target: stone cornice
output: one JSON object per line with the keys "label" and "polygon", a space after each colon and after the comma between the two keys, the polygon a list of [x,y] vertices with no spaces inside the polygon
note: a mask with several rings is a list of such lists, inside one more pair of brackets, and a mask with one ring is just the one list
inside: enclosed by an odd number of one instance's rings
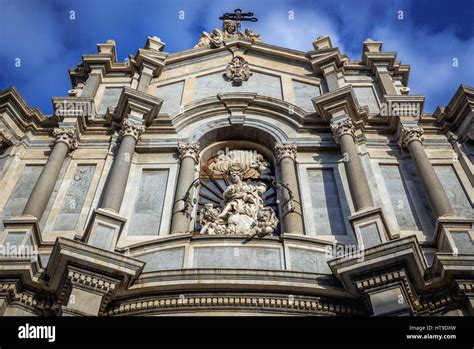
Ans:
{"label": "stone cornice", "polygon": [[450,130],[456,133],[461,141],[470,140],[474,140],[474,88],[462,84],[457,90],[446,107],[438,107],[433,115],[441,126]]}
{"label": "stone cornice", "polygon": [[85,82],[90,72],[94,69],[100,69],[104,75],[112,72],[117,73],[121,73],[131,75],[131,68],[129,64],[124,62],[117,62],[116,48],[114,40],[109,40],[104,44],[97,44],[98,54],[86,54],[82,55],[82,63],[75,68],[70,68],[69,71],[70,78],[73,86],[75,86],[80,82]]}
{"label": "stone cornice", "polygon": [[310,56],[311,63],[315,71],[319,74],[323,74],[322,68],[327,65],[334,64],[335,68],[338,69],[342,68],[349,62],[349,58],[345,55],[341,54],[338,48],[326,48],[326,49],[311,51],[307,54]]}
{"label": "stone cornice", "polygon": [[[320,127],[327,129],[327,125],[323,124],[322,120],[317,120],[307,116],[307,113],[300,108],[287,102],[269,97],[262,96],[251,93],[223,93],[214,97],[210,97],[198,100],[185,105],[182,111],[177,111],[169,116],[177,133],[178,131],[194,122],[194,120],[200,120],[204,117],[208,117],[225,114],[231,115],[232,112],[246,112],[243,114],[262,115],[271,116],[284,122],[296,130],[314,125],[318,125],[316,121],[318,121]],[[156,121],[149,127],[153,129]]]}
{"label": "stone cornice", "polygon": [[236,38],[234,39],[226,40],[226,44],[219,48],[210,48],[202,47],[169,54],[165,61],[166,65],[167,65],[191,59],[214,54],[214,53],[229,50],[229,48],[241,48],[249,52],[256,52],[264,54],[272,55],[272,56],[310,64],[310,61],[306,52],[280,47],[262,42],[254,41],[244,38]]}
{"label": "stone cornice", "polygon": [[[38,108],[31,109],[26,102],[18,92],[14,86],[0,91],[0,114],[2,114],[2,118],[8,123],[9,119],[18,126],[18,127],[24,134],[29,130],[36,132],[43,130],[47,133],[52,128],[58,126],[58,121],[63,121],[55,116],[46,117]],[[13,134],[18,138],[22,138],[23,134]]]}
{"label": "stone cornice", "polygon": [[165,313],[170,310],[174,312],[192,312],[201,311],[205,312],[220,311],[228,311],[280,313],[283,308],[285,312],[294,314],[347,315],[364,315],[361,311],[355,307],[345,304],[340,304],[336,301],[327,300],[305,296],[265,295],[250,295],[246,296],[229,294],[220,296],[202,294],[204,295],[182,295],[181,297],[171,296],[172,297],[163,296],[153,300],[141,299],[121,303],[111,306],[107,313],[110,316],[138,314],[144,314]]}
{"label": "stone cornice", "polygon": [[163,100],[150,94],[138,91],[128,87],[123,87],[119,100],[115,109],[115,121],[120,122],[128,118],[136,120],[138,122],[142,122],[146,125],[151,124],[153,120],[157,117],[163,102]]}
{"label": "stone cornice", "polygon": [[348,85],[317,97],[312,98],[313,105],[317,111],[326,122],[331,122],[331,119],[338,116],[345,115],[352,119],[354,123],[359,123],[363,120],[367,119],[369,112],[367,107],[360,107],[354,92],[352,86]]}
{"label": "stone cornice", "polygon": [[49,286],[53,291],[60,292],[65,279],[64,277],[68,272],[68,267],[72,266],[86,270],[92,270],[99,275],[106,277],[120,280],[120,284],[118,287],[126,289],[142,271],[145,263],[129,257],[116,253],[104,250],[79,242],[63,238],[57,238],[46,269],[46,274],[50,276]]}
{"label": "stone cornice", "polygon": [[143,49],[138,49],[138,51],[134,57],[130,57],[130,61],[132,66],[137,70],[135,71],[141,72],[144,67],[148,67],[152,72],[152,77],[158,77],[161,73],[162,70],[165,65],[165,61],[168,54],[162,52],[158,52],[153,50]]}
{"label": "stone cornice", "polygon": [[392,265],[394,266],[403,264],[411,276],[416,287],[421,290],[424,286],[424,277],[427,267],[420,247],[415,237],[411,236],[403,239],[394,240],[365,250],[362,260],[358,257],[350,256],[337,258],[328,262],[329,265],[334,274],[343,284],[347,291],[355,295],[358,294],[357,283],[367,273],[383,268],[388,268]]}
{"label": "stone cornice", "polygon": [[403,64],[396,60],[397,54],[396,52],[381,52],[383,42],[379,41],[374,41],[370,39],[366,39],[363,44],[362,57],[362,62],[367,68],[375,74],[377,73],[377,65],[383,65],[391,75],[401,77],[403,85],[407,86],[408,82],[410,67],[409,65]]}
{"label": "stone cornice", "polygon": [[0,295],[7,295],[7,301],[9,305],[13,303],[20,303],[33,313],[36,314],[41,313],[41,315],[50,315],[56,313],[59,308],[59,304],[56,301],[54,295],[50,294],[41,294],[40,298],[37,293],[29,290],[25,290],[21,282],[21,281],[13,279],[5,279],[0,281]]}

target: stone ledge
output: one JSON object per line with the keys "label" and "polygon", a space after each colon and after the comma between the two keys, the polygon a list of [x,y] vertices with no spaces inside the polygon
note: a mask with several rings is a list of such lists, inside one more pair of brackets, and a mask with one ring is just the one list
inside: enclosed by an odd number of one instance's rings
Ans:
{"label": "stone ledge", "polygon": [[52,290],[58,291],[59,286],[68,267],[72,265],[87,270],[93,271],[102,275],[107,276],[121,280],[121,286],[126,288],[130,286],[133,281],[142,271],[145,263],[132,258],[74,241],[63,238],[58,238],[57,240],[46,268],[46,273],[49,278],[49,285]]}

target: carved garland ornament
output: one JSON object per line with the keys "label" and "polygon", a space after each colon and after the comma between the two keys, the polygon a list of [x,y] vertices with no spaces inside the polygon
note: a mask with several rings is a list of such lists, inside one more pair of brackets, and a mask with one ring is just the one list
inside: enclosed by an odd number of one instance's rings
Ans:
{"label": "carved garland ornament", "polygon": [[408,146],[410,142],[417,140],[421,142],[423,142],[423,135],[424,131],[422,127],[418,126],[402,126],[400,132],[400,136],[399,143],[401,147],[406,147]]}
{"label": "carved garland ornament", "polygon": [[67,144],[70,150],[73,150],[78,148],[77,134],[75,129],[73,128],[55,128],[53,131],[52,135],[56,138],[55,143],[62,142],[66,144]]}

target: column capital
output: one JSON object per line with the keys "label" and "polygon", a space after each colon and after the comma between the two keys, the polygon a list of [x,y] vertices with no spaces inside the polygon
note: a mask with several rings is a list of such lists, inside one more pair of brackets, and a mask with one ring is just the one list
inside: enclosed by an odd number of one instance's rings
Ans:
{"label": "column capital", "polygon": [[279,162],[284,158],[288,157],[292,159],[294,161],[296,160],[297,152],[297,147],[295,143],[291,144],[275,143],[275,153],[277,161],[278,162]]}
{"label": "column capital", "polygon": [[75,129],[76,128],[54,128],[52,134],[55,138],[56,138],[55,143],[62,142],[66,144],[69,148],[69,150],[73,150],[78,148],[77,133]]}
{"label": "column capital", "polygon": [[187,157],[191,157],[197,164],[199,161],[199,143],[178,143],[178,149],[180,160],[182,160]]}
{"label": "column capital", "polygon": [[140,136],[145,130],[145,126],[138,124],[134,123],[127,119],[125,119],[122,124],[120,131],[120,137],[122,138],[126,136],[131,136],[137,141]]}
{"label": "column capital", "polygon": [[345,120],[337,122],[331,122],[330,126],[334,136],[336,142],[339,143],[340,138],[345,134],[347,134],[354,138],[354,134],[355,130],[353,123],[351,119],[345,119]]}
{"label": "column capital", "polygon": [[423,135],[424,131],[422,127],[417,125],[415,126],[407,126],[401,125],[399,135],[399,140],[398,142],[401,147],[407,147],[409,143],[416,140],[420,141],[422,144],[423,140]]}

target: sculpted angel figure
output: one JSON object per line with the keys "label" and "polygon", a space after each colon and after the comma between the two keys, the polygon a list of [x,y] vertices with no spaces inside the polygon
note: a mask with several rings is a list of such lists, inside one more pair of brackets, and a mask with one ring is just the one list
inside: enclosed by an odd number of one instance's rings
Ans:
{"label": "sculpted angel figure", "polygon": [[210,33],[204,31],[201,36],[198,42],[195,46],[195,48],[200,47],[206,47],[211,46],[209,47],[216,48],[222,46],[224,43],[224,39],[232,38],[239,35],[241,33],[236,33],[237,29],[237,25],[234,21],[230,20],[226,20],[223,22],[222,31],[216,28]]}

